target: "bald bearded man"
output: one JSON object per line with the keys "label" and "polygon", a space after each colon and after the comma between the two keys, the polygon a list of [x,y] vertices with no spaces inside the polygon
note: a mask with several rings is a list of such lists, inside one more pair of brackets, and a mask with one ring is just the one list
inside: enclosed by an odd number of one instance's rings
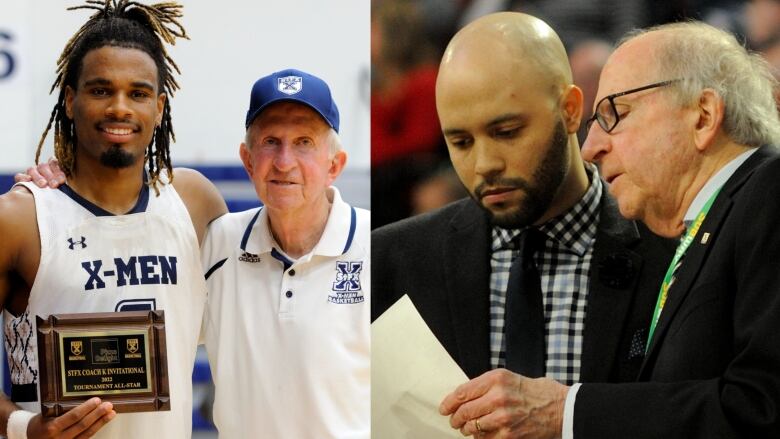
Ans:
{"label": "bald bearded man", "polygon": [[567,385],[576,382],[614,382],[634,380],[642,362],[647,331],[659,283],[671,257],[674,245],[651,234],[644,226],[621,218],[614,200],[607,193],[595,167],[582,161],[576,135],[582,116],[582,91],[574,85],[565,50],[556,33],[540,19],[518,13],[497,13],[480,18],[454,35],[442,58],[436,89],[438,114],[454,168],[471,196],[433,212],[383,227],[372,233],[372,257],[378,262],[372,270],[372,316],[374,320],[403,295],[407,293],[430,328],[456,362],[472,380],[444,401],[442,415],[469,413],[470,419],[451,418],[452,425],[467,434],[483,431],[480,421],[493,432],[507,430],[532,410],[539,420],[563,406],[567,387],[556,387],[556,407],[517,406],[520,389],[551,379]]}

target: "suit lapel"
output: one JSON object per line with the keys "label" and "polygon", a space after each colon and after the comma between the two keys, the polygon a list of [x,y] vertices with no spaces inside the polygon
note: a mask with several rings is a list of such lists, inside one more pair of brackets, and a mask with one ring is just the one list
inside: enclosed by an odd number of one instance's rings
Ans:
{"label": "suit lapel", "polygon": [[[763,147],[757,151],[741,166],[737,170],[725,184],[706,217],[692,244],[688,249],[683,259],[675,280],[669,291],[667,301],[658,322],[640,373],[640,379],[649,367],[671,323],[694,284],[702,267],[706,261],[710,249],[718,238],[720,229],[729,213],[733,204],[733,197],[750,177],[756,167],[766,159],[771,154],[767,147]],[[708,239],[702,244],[702,238],[705,234],[709,234]]]}
{"label": "suit lapel", "polygon": [[[642,257],[627,247],[640,239],[635,224],[620,217],[615,201],[604,191],[602,196],[598,231],[594,245],[593,257],[590,270],[588,300],[583,337],[583,345],[580,380],[584,382],[596,382],[608,380],[610,371],[615,361],[623,328],[628,317],[642,262]],[[617,316],[623,316],[621,321],[615,321]]]}
{"label": "suit lapel", "polygon": [[[652,356],[663,338],[671,322],[690,291],[693,284],[706,260],[709,250],[718,236],[718,232],[732,205],[732,200],[728,199],[718,199],[707,215],[692,244],[688,249],[676,274],[676,278],[669,291],[666,303],[663,309],[657,325],[646,356],[645,365]],[[701,244],[701,238],[707,232],[710,236],[706,244]]]}
{"label": "suit lapel", "polygon": [[444,272],[451,317],[459,358],[458,362],[469,377],[475,377],[490,369],[489,325],[490,317],[489,304],[490,244],[490,229],[487,216],[471,199],[463,202],[461,211],[454,216],[447,231],[447,239],[444,245]]}

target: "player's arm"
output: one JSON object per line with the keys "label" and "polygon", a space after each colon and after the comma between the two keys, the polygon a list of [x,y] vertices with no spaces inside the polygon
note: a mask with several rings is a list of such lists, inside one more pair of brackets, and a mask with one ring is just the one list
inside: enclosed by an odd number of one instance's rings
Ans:
{"label": "player's arm", "polygon": [[208,224],[215,219],[227,213],[227,207],[224,200],[214,184],[200,173],[194,170],[186,168],[174,168],[174,174],[173,185],[187,207],[198,237],[198,241],[202,244]]}
{"label": "player's arm", "polygon": [[[18,232],[14,230],[18,220],[17,215],[24,215],[24,206],[22,200],[24,194],[13,192],[0,196],[0,244],[0,303],[4,307],[8,300],[17,276],[16,267],[19,256],[20,245]],[[5,434],[6,432],[8,418],[13,411],[18,410],[17,406],[3,395],[0,399],[0,433]],[[13,212],[18,207],[23,208],[18,212]]]}
{"label": "player's arm", "polygon": [[[20,292],[27,292],[35,277],[40,258],[40,250],[34,201],[32,194],[22,188],[0,196],[0,266],[0,303],[3,307],[26,308],[26,296],[20,297]],[[110,403],[94,398],[82,404],[60,417],[48,418],[22,410],[4,395],[0,394],[0,433],[11,439],[18,438],[25,430],[28,439],[47,438],[89,438],[116,415]]]}

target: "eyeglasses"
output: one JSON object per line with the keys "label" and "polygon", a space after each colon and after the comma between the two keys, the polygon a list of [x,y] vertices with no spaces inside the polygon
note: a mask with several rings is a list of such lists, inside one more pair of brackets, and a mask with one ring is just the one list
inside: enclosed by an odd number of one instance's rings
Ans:
{"label": "eyeglasses", "polygon": [[614,129],[621,119],[614,102],[615,98],[642,91],[654,88],[667,86],[675,82],[679,81],[679,79],[668,80],[609,95],[601,99],[598,103],[595,111],[592,117],[587,120],[586,125],[586,132],[589,132],[593,122],[597,121],[602,129],[608,134]]}

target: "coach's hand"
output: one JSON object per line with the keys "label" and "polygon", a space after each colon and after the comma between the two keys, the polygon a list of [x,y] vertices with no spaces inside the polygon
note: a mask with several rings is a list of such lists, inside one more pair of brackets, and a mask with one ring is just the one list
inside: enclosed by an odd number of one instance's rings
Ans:
{"label": "coach's hand", "polygon": [[64,173],[58,166],[58,162],[55,158],[51,158],[47,163],[41,163],[35,167],[31,167],[27,169],[25,173],[19,173],[15,174],[14,179],[15,182],[33,182],[39,187],[43,188],[48,187],[55,188],[66,182],[66,177]]}
{"label": "coach's hand", "polygon": [[85,438],[91,437],[107,423],[117,415],[110,402],[103,402],[98,398],[92,398],[57,418],[45,418],[38,414],[30,420],[27,429],[27,438],[32,439],[44,438],[49,439],[60,438],[64,439]]}
{"label": "coach's hand", "polygon": [[465,436],[471,435],[480,438],[525,438],[544,439],[561,437],[564,405],[569,387],[548,378],[531,379],[511,372],[505,369],[494,369],[460,386],[453,392],[445,397],[440,406],[440,414],[450,416],[450,424]]}

